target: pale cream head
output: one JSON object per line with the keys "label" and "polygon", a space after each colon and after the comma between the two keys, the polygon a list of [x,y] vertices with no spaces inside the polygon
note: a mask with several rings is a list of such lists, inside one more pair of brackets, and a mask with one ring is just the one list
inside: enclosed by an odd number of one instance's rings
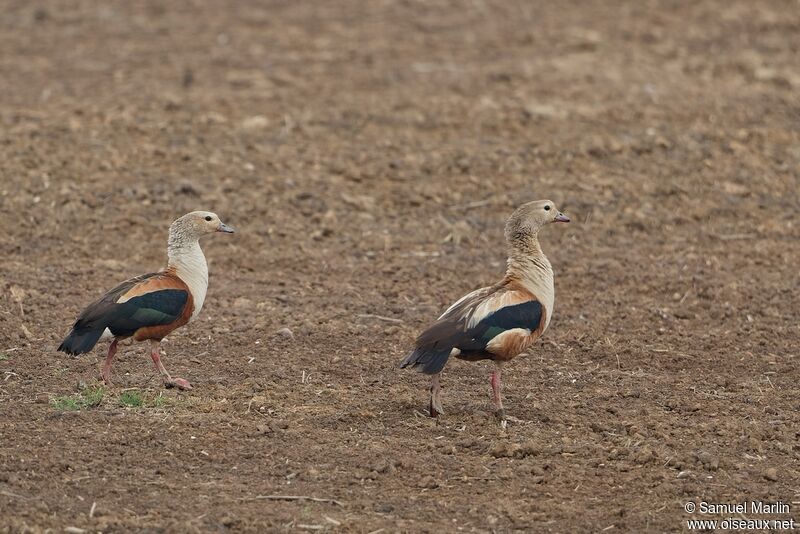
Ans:
{"label": "pale cream head", "polygon": [[170,226],[170,242],[197,240],[204,235],[217,232],[230,233],[234,233],[234,229],[223,223],[215,213],[204,211],[194,211],[183,216],[174,221]]}
{"label": "pale cream head", "polygon": [[536,236],[538,232],[544,225],[555,222],[569,222],[570,218],[560,212],[553,202],[549,200],[537,200],[522,205],[513,213],[506,224],[505,233],[506,239],[511,242],[528,237]]}

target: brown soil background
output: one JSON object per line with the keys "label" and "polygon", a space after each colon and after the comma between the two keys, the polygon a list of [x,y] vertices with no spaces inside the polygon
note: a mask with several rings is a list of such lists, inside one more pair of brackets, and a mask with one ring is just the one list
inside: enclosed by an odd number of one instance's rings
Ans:
{"label": "brown soil background", "polygon": [[[737,502],[746,499],[800,501],[800,396],[797,391],[800,119],[800,5],[791,1],[537,2],[452,1],[76,2],[6,2],[0,15],[0,245],[0,530],[5,531],[252,531],[653,531],[685,531],[686,501]],[[445,415],[438,422],[422,416],[427,400],[425,377],[396,368],[417,333],[462,293],[500,278],[504,264],[503,224],[514,205],[549,197],[575,222],[546,228],[541,239],[556,271],[556,313],[543,342],[507,367],[506,411],[520,420],[502,432],[490,414],[488,365],[453,361],[444,372]],[[211,209],[240,231],[204,241],[212,277],[202,317],[165,342],[167,368],[194,383],[193,392],[162,391],[144,346],[125,347],[115,367],[116,381],[99,406],[75,412],[56,410],[50,399],[95,386],[105,346],[76,359],[54,350],[81,307],[117,282],[163,264],[168,222],[192,209]],[[341,502],[284,502],[253,499],[268,494],[309,495]],[[122,407],[118,396],[131,387],[145,394],[143,408]],[[294,340],[275,334],[288,326]]]}

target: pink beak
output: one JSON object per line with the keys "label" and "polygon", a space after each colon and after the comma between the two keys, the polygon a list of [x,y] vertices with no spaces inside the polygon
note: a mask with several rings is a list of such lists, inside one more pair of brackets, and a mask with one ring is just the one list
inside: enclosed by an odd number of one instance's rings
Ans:
{"label": "pink beak", "polygon": [[554,222],[562,222],[566,223],[570,222],[570,218],[562,213],[560,211],[557,216],[554,218]]}

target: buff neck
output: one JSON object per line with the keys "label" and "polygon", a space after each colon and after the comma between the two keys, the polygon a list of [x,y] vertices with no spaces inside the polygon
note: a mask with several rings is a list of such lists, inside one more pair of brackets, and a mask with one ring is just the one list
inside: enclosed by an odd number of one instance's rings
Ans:
{"label": "buff neck", "polygon": [[505,279],[517,281],[534,294],[545,308],[546,312],[545,329],[549,322],[552,315],[554,300],[554,276],[551,264],[541,249],[537,234],[515,235],[510,241],[510,248]]}

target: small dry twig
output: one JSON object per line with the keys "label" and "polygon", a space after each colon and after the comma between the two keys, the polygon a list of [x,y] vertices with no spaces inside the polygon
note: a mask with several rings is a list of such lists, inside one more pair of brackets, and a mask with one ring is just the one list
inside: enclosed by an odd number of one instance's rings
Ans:
{"label": "small dry twig", "polygon": [[680,300],[679,303],[679,305],[681,305],[685,302],[692,290],[692,288],[689,288],[684,294]]}
{"label": "small dry twig", "polygon": [[404,321],[400,319],[392,318],[374,314],[358,314],[358,318],[370,318],[377,319],[383,321],[394,323],[402,324]]}
{"label": "small dry twig", "polygon": [[490,197],[490,198],[483,200],[471,202],[466,204],[450,206],[452,207],[448,208],[453,211],[462,210],[467,210],[476,208],[484,206],[492,203],[494,199]]}
{"label": "small dry twig", "polygon": [[743,240],[752,239],[757,237],[757,234],[712,234],[712,236],[718,238],[718,239],[727,241],[732,240]]}
{"label": "small dry twig", "polygon": [[10,286],[10,292],[14,301],[18,303],[20,311],[20,314],[23,318],[25,315],[23,307],[23,301],[25,298],[25,293],[23,289],[17,286]]}
{"label": "small dry twig", "polygon": [[256,495],[258,496],[241,498],[239,500],[245,501],[262,500],[272,500],[295,501],[307,501],[334,504],[338,506],[344,506],[343,502],[329,498],[322,498],[309,496],[295,495]]}
{"label": "small dry twig", "polygon": [[9,497],[18,498],[24,500],[28,500],[28,498],[8,491],[2,490],[0,490],[0,495],[4,495]]}

